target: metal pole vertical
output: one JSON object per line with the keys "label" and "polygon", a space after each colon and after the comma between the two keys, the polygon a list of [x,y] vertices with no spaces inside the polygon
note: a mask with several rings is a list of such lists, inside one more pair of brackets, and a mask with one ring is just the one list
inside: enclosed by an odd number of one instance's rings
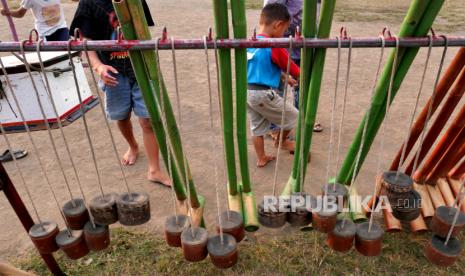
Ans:
{"label": "metal pole vertical", "polygon": [[[8,174],[3,166],[2,162],[0,162],[0,190],[2,190],[23,226],[28,234],[29,230],[34,224],[33,220],[8,175]],[[50,271],[55,275],[65,275],[62,271],[52,254],[40,254],[43,260],[47,266]]]}
{"label": "metal pole vertical", "polygon": [[[7,16],[7,20],[9,25],[12,36],[14,41],[19,41],[15,26],[11,16]],[[9,8],[7,3],[6,0],[1,0],[1,4],[2,4],[4,10],[9,11]]]}

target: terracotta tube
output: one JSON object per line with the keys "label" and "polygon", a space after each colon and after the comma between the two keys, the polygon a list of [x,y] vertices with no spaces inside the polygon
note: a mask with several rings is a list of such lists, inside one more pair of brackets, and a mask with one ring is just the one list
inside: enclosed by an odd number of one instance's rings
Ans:
{"label": "terracotta tube", "polygon": [[383,201],[383,205],[384,204],[390,208],[383,208],[383,213],[386,230],[388,232],[398,232],[402,230],[401,222],[392,215],[392,213],[389,201],[385,200],[387,201]]}
{"label": "terracotta tube", "polygon": [[447,206],[451,206],[454,204],[454,200],[455,198],[449,185],[449,184],[445,178],[441,178],[437,180],[436,184],[441,192],[443,198]]}
{"label": "terracotta tube", "polygon": [[[412,127],[409,140],[407,144],[406,153],[407,157],[424,128],[430,106],[432,104],[431,108],[431,116],[435,112],[459,74],[462,69],[465,65],[465,48],[460,48],[441,78],[435,90],[434,95],[434,99],[433,104],[431,96],[421,112],[416,119],[414,124]],[[392,162],[390,170],[397,170],[405,143],[404,143],[399,150],[393,162]]]}
{"label": "terracotta tube", "polygon": [[409,222],[411,232],[417,234],[419,234],[424,233],[428,231],[428,228],[422,215],[419,216],[419,217],[414,220]]}
{"label": "terracotta tube", "polygon": [[436,185],[425,185],[427,189],[432,202],[435,209],[441,206],[445,206],[446,204],[443,198],[438,186]]}
{"label": "terracotta tube", "polygon": [[[465,91],[465,70],[463,70],[450,93],[447,99],[444,103],[435,120],[429,129],[424,139],[418,161],[421,163],[441,132],[459,102]],[[454,121],[456,124],[452,124],[443,136],[441,140],[436,147],[437,151],[432,153],[430,159],[415,173],[419,173],[413,178],[418,182],[422,182],[429,172],[433,169],[434,165],[438,162],[443,153],[453,140],[465,122],[464,120],[460,121],[460,118],[465,118],[465,105]],[[411,175],[414,163],[414,159],[413,157],[405,171],[407,174]]]}
{"label": "terracotta tube", "polygon": [[422,199],[421,206],[422,207],[421,212],[424,218],[431,218],[433,217],[435,213],[435,209],[432,202],[427,189],[426,185],[414,183],[414,188],[420,195]]}
{"label": "terracotta tube", "polygon": [[[456,197],[459,192],[461,184],[462,186],[463,181],[461,180],[453,179],[449,178],[447,179],[450,185],[450,187],[454,194]],[[465,212],[465,205],[463,202],[461,206],[461,211],[464,212]],[[463,198],[462,199],[463,201]]]}
{"label": "terracotta tube", "polygon": [[465,127],[460,130],[457,136],[452,143],[448,148],[434,168],[429,174],[427,178],[425,182],[434,183],[437,179],[446,177],[448,172],[460,161],[465,154]]}
{"label": "terracotta tube", "polygon": [[380,175],[379,174],[376,178],[375,183],[376,181],[376,188],[375,197],[374,197],[371,195],[370,199],[367,204],[365,208],[364,207],[364,212],[367,218],[371,215],[371,209],[373,208],[373,204],[374,204],[378,197],[381,192],[382,182],[382,176]]}
{"label": "terracotta tube", "polygon": [[448,177],[459,180],[461,177],[465,172],[465,160],[464,160],[455,167],[448,173]]}

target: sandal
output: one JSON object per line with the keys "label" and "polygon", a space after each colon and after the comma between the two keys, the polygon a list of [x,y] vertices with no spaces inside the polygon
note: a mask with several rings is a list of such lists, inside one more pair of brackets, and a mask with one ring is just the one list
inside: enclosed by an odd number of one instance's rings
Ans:
{"label": "sandal", "polygon": [[[0,161],[3,162],[13,161],[13,156],[8,148],[0,157]],[[20,159],[25,157],[28,153],[27,150],[15,150],[17,151],[13,151],[13,153],[16,159]]]}

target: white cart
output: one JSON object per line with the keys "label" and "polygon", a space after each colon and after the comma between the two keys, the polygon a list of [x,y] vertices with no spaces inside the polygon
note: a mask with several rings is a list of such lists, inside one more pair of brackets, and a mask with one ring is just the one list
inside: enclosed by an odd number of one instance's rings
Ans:
{"label": "white cart", "polygon": [[[58,127],[57,120],[46,87],[45,81],[41,72],[33,69],[32,74],[40,96],[40,100],[45,110],[46,120],[42,116],[32,84],[23,62],[14,56],[6,56],[1,58],[6,68],[13,90],[11,92],[2,71],[0,69],[0,121],[7,132],[21,132],[25,131],[24,124],[19,115],[18,108],[13,100],[12,93],[15,93],[25,117],[25,121],[31,130],[40,130],[45,128],[45,123],[49,123],[52,128]],[[51,89],[51,94],[55,102],[59,118],[63,125],[67,125],[71,123],[82,115],[80,109],[78,96],[68,56],[66,52],[42,52],[42,57]],[[73,61],[75,68],[79,85],[79,90],[83,103],[86,112],[98,104],[98,99],[93,97],[83,68],[82,61],[77,52],[73,54]],[[40,68],[37,53],[26,53],[27,61],[35,68]]]}

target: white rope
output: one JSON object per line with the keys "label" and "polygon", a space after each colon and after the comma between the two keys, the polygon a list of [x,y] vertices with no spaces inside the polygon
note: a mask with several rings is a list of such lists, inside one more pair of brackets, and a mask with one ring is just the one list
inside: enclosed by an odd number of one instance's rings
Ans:
{"label": "white rope", "polygon": [[277,151],[275,168],[274,172],[273,191],[273,196],[277,195],[276,194],[276,188],[278,172],[280,157],[280,152],[282,144],[283,139],[284,141],[283,132],[284,132],[283,125],[284,127],[286,108],[287,100],[288,84],[290,71],[291,59],[291,54],[293,47],[293,40],[292,36],[289,36],[289,40],[290,44],[288,52],[287,68],[286,71],[284,87],[283,102],[283,108],[281,116],[281,121],[280,130],[278,138],[278,147]]}

